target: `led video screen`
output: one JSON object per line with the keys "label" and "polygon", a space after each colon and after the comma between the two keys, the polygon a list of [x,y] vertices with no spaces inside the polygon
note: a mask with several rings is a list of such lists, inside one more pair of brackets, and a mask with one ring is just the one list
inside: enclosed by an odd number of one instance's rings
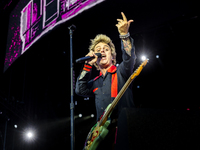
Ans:
{"label": "led video screen", "polygon": [[90,8],[105,0],[20,0],[20,1],[10,15],[8,31],[7,42],[7,46],[5,59],[4,66],[4,71],[6,71],[11,64],[25,52],[43,35],[54,28],[57,25],[63,23],[85,10]]}

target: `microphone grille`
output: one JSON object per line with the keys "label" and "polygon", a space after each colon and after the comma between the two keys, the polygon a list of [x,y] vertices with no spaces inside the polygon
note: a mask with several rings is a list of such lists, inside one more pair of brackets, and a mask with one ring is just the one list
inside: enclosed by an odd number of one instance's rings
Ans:
{"label": "microphone grille", "polygon": [[98,56],[98,58],[102,57],[101,53],[96,53],[94,54]]}

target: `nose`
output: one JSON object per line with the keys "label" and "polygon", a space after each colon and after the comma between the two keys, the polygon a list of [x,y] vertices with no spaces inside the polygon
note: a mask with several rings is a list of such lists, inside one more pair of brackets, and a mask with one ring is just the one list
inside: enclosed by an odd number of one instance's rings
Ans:
{"label": "nose", "polygon": [[101,48],[101,52],[100,50],[101,53],[106,51],[103,49],[105,48]]}

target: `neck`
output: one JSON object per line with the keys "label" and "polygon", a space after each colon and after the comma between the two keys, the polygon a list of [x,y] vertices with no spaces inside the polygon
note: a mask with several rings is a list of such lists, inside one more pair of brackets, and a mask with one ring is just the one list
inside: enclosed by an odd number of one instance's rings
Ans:
{"label": "neck", "polygon": [[113,64],[112,64],[107,67],[99,67],[100,70],[104,77],[107,71]]}

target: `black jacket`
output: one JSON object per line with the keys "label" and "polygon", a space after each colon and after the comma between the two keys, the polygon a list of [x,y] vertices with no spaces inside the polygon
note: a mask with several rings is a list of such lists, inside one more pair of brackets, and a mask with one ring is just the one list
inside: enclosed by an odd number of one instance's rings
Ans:
{"label": "black jacket", "polygon": [[[128,55],[124,49],[122,40],[121,42],[122,56],[122,60],[123,60],[118,67],[112,66],[107,72],[104,77],[100,72],[100,75],[94,79],[91,79],[91,71],[92,67],[90,65],[86,64],[85,64],[82,72],[78,78],[77,79],[75,92],[79,95],[87,97],[95,96],[95,100],[97,115],[97,119],[101,116],[106,108],[114,99],[114,97],[111,97],[111,84],[112,74],[118,73],[117,74],[118,92],[119,92],[127,80],[133,72],[133,70],[135,62],[136,57],[135,54],[134,40],[130,37],[132,45],[131,56]],[[117,114],[121,113],[122,108],[128,108],[135,107],[133,100],[132,88],[130,85],[129,87],[124,94],[118,103],[115,109],[119,112]]]}

